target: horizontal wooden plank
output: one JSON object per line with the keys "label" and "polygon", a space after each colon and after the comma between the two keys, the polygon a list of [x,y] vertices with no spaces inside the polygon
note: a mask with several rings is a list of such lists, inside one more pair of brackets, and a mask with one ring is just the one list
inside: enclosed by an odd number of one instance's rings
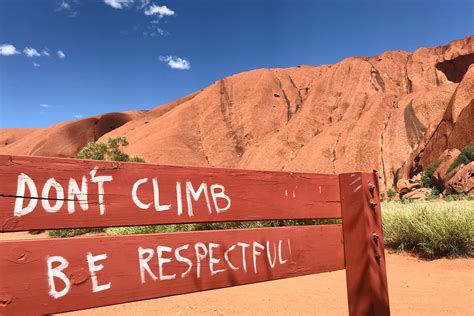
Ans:
{"label": "horizontal wooden plank", "polygon": [[79,238],[0,242],[0,299],[0,314],[11,315],[42,314],[75,310],[192,292],[344,269],[342,225],[309,226],[213,231],[105,237],[87,237]]}
{"label": "horizontal wooden plank", "polygon": [[12,231],[42,229],[118,226],[252,220],[324,218],[341,218],[339,183],[337,176],[302,173],[276,172],[213,168],[183,167],[52,158],[0,156],[0,231]]}

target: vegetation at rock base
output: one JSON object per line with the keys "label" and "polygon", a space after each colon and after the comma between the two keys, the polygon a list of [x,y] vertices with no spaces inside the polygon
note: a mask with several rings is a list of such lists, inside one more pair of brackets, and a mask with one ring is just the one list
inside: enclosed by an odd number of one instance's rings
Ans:
{"label": "vegetation at rock base", "polygon": [[461,153],[456,159],[449,167],[447,171],[448,173],[456,168],[462,164],[467,164],[474,160],[474,143],[473,143],[461,149]]}
{"label": "vegetation at rock base", "polygon": [[409,251],[422,257],[431,259],[443,257],[453,258],[458,257],[474,257],[474,201],[462,200],[464,201],[438,202],[419,201],[408,203],[386,202],[382,204],[382,210],[384,241],[387,248],[403,251]]}
{"label": "vegetation at rock base", "polygon": [[93,229],[87,228],[89,229],[65,229],[49,230],[47,234],[51,237],[58,238],[62,238],[78,236],[87,234],[91,234],[104,232],[104,230],[100,228]]}
{"label": "vegetation at rock base", "polygon": [[[432,188],[432,193],[430,199],[438,198],[439,194],[444,190],[443,184],[438,182],[437,181],[434,185],[431,179],[434,173],[441,163],[442,161],[440,158],[427,167],[421,174],[421,183],[424,188]],[[472,143],[461,150],[461,153],[449,167],[446,172],[446,174],[450,172],[458,167],[463,164],[465,165],[473,161],[474,161],[474,143]],[[447,196],[448,200],[455,200],[458,198]],[[452,195],[460,195],[456,193]]]}
{"label": "vegetation at rock base", "polygon": [[387,195],[388,199],[393,199],[397,194],[397,192],[395,190],[391,189],[390,188],[387,192]]}
{"label": "vegetation at rock base", "polygon": [[441,163],[441,161],[442,160],[438,159],[427,167],[425,171],[423,172],[421,177],[422,185],[423,187],[428,188],[432,188],[431,182],[431,178],[434,173]]}
{"label": "vegetation at rock base", "polygon": [[234,229],[257,228],[269,227],[292,226],[310,225],[333,224],[340,224],[342,220],[336,219],[327,219],[325,220],[308,220],[304,221],[300,220],[287,220],[281,221],[277,220],[271,221],[255,221],[233,222],[211,223],[186,224],[172,225],[160,225],[142,226],[120,227],[108,228],[105,230],[107,234],[112,235],[144,234],[147,233],[158,233],[179,232],[188,231],[211,230]]}

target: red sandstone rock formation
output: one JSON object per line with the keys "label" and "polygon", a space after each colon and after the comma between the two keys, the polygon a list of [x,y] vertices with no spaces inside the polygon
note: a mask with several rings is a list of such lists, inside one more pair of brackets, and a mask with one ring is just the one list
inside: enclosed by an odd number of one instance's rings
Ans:
{"label": "red sandstone rock formation", "polygon": [[[122,113],[111,113],[68,122],[61,123],[44,129],[0,129],[0,140],[4,146],[0,146],[0,154],[24,155],[47,156],[72,157],[86,144],[91,140],[96,140],[103,135],[121,126],[131,120],[139,117],[145,113],[144,111],[133,111]],[[4,137],[8,140],[3,142]]]}
{"label": "red sandstone rock formation", "polygon": [[[446,46],[431,48],[421,48],[412,53],[401,51],[388,51],[374,57],[350,57],[334,65],[302,66],[283,69],[259,69],[238,74],[222,79],[195,93],[147,112],[110,131],[93,132],[97,117],[63,123],[35,133],[34,137],[24,137],[0,149],[0,153],[71,156],[90,138],[104,140],[112,136],[126,136],[131,144],[125,149],[131,154],[143,156],[147,162],[165,164],[336,173],[358,170],[363,171],[379,170],[384,185],[388,188],[392,187],[397,178],[407,178],[417,170],[432,162],[448,147],[462,148],[466,142],[474,140],[473,85],[474,67],[468,68],[474,61],[474,36],[452,42]],[[53,133],[61,133],[52,145],[50,140]]]}

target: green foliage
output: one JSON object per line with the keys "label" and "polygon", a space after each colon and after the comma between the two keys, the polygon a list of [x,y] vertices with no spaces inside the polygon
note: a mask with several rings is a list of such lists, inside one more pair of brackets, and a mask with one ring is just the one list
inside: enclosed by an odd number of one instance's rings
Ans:
{"label": "green foliage", "polygon": [[397,193],[393,189],[389,189],[387,192],[387,195],[389,199],[391,199],[395,197]]}
{"label": "green foliage", "polygon": [[143,226],[120,227],[108,228],[105,230],[107,234],[112,235],[144,234],[151,233],[158,233],[181,232],[186,231],[209,230],[236,229],[255,228],[269,227],[290,226],[312,225],[335,224],[341,224],[341,219],[326,219],[324,220],[307,220],[261,221],[228,222],[212,223],[185,224],[175,225],[165,225]]}
{"label": "green foliage", "polygon": [[441,164],[441,160],[439,159],[433,163],[428,166],[424,172],[422,172],[421,179],[423,187],[427,188],[431,188],[432,187],[431,182],[431,180],[430,180],[433,174],[439,166]]}
{"label": "green foliage", "polygon": [[145,163],[145,162],[144,158],[137,156],[131,156],[129,160],[129,162],[144,163]]}
{"label": "green foliage", "polygon": [[395,202],[386,202],[382,204],[382,212],[385,246],[398,250],[414,252],[424,258],[455,257],[474,257],[474,201],[465,201],[442,202],[436,203],[425,201],[419,201],[406,204]]}
{"label": "green foliage", "polygon": [[462,164],[467,164],[474,160],[474,143],[472,143],[462,149],[461,153],[456,159],[450,166],[447,171],[448,172],[452,171],[453,170]]}
{"label": "green foliage", "polygon": [[106,160],[107,146],[106,144],[102,143],[95,143],[92,139],[87,145],[82,148],[76,156],[77,158],[81,159],[102,160]]}
{"label": "green foliage", "polygon": [[103,232],[103,229],[97,228],[93,229],[66,229],[50,230],[49,229],[48,234],[50,237],[59,238],[71,237],[92,233],[98,233]]}
{"label": "green foliage", "polygon": [[84,147],[80,150],[76,157],[80,159],[103,160],[113,161],[134,162],[145,162],[143,158],[136,156],[130,156],[123,152],[123,148],[129,145],[127,138],[122,136],[117,137],[113,138],[112,137],[108,139],[107,143],[97,143],[92,140]]}
{"label": "green foliage", "polygon": [[469,201],[474,201],[474,196],[466,194],[467,193],[461,193],[457,194],[452,194],[444,196],[443,199],[444,200],[448,202],[455,201],[464,201],[462,200]]}

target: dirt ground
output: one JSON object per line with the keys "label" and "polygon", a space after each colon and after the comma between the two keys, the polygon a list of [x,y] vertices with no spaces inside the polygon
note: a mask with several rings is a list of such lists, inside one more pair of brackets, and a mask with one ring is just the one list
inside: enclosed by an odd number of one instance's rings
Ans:
{"label": "dirt ground", "polygon": [[[287,279],[170,297],[95,309],[67,314],[72,316],[87,315],[97,316],[102,315],[243,315],[348,315],[345,282],[345,270],[328,273]],[[402,254],[387,254],[387,263],[390,304],[392,315],[474,315],[474,259],[466,259],[423,261],[411,256]]]}
{"label": "dirt ground", "polygon": [[[145,301],[123,304],[64,314],[69,316],[136,315],[330,315],[348,315],[345,282],[345,271],[334,272],[247,285]],[[424,261],[406,254],[389,254],[387,256],[387,265],[390,303],[392,315],[474,315],[474,259],[464,259]],[[2,239],[28,238],[27,232],[26,233],[3,234]],[[35,237],[42,238],[44,234]]]}

